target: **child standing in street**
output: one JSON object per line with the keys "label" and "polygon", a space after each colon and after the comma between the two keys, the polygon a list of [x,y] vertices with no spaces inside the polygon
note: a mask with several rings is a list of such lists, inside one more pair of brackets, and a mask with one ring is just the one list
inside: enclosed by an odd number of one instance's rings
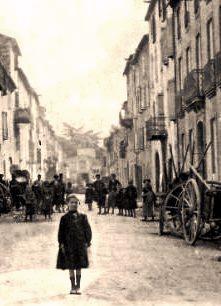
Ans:
{"label": "child standing in street", "polygon": [[63,270],[68,269],[70,277],[71,285],[71,289],[70,294],[80,294],[81,270],[83,268],[88,268],[89,264],[87,249],[90,245],[92,236],[91,228],[88,221],[87,216],[83,214],[78,212],[78,202],[74,194],[70,194],[67,198],[68,206],[69,211],[65,215],[61,217],[58,234],[59,251],[57,261],[57,269],[61,269]]}
{"label": "child standing in street", "polygon": [[113,186],[112,191],[110,191],[108,198],[108,210],[107,212],[109,215],[109,211],[111,207],[112,209],[112,214],[114,214],[114,210],[116,206],[117,194],[117,189],[118,188],[114,187]]}
{"label": "child standing in street", "polygon": [[86,187],[85,196],[85,204],[88,204],[88,210],[90,211],[92,210],[93,194],[93,188],[92,184],[88,183],[87,183]]}

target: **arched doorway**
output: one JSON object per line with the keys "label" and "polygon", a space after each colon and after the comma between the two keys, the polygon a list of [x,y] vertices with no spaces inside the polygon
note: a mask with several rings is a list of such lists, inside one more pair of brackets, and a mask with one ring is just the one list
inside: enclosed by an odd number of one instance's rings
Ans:
{"label": "arched doorway", "polygon": [[155,155],[155,184],[156,192],[159,192],[160,186],[160,160],[158,151]]}
{"label": "arched doorway", "polygon": [[198,161],[198,165],[202,159],[200,166],[198,170],[205,179],[206,176],[206,166],[205,159],[204,159],[202,160],[203,156],[205,151],[205,132],[204,125],[202,121],[199,121],[197,125],[197,145]]}

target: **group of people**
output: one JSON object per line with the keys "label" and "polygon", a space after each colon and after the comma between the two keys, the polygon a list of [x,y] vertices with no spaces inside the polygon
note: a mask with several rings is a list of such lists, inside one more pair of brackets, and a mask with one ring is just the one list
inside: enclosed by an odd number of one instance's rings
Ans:
{"label": "group of people", "polygon": [[19,177],[12,173],[12,179],[9,183],[3,180],[3,174],[0,174],[0,186],[6,190],[10,196],[11,205],[11,209],[14,209],[16,211],[25,210],[25,221],[33,221],[33,217],[38,214],[44,215],[45,219],[51,219],[53,212],[65,212],[66,199],[67,195],[73,193],[72,185],[70,182],[66,185],[63,180],[63,175],[61,172],[59,175],[55,174],[52,181],[42,180],[40,173],[36,179],[32,184],[28,177]]}
{"label": "group of people", "polygon": [[[88,209],[91,210],[93,201],[97,202],[98,208],[98,214],[114,214],[117,207],[118,211],[118,215],[123,216],[136,217],[137,201],[138,194],[137,189],[133,184],[132,180],[129,181],[127,187],[123,188],[119,180],[117,179],[115,173],[111,174],[108,186],[102,181],[99,174],[96,175],[96,179],[94,183],[90,183],[86,185],[85,199],[85,203],[88,204]],[[151,182],[149,179],[145,179],[143,183],[142,197],[143,199],[143,221],[147,221],[148,217],[151,217],[152,221],[154,218],[154,214],[153,210],[155,201],[155,195],[153,191],[151,186]]]}
{"label": "group of people", "polygon": [[127,216],[136,217],[137,199],[137,188],[133,185],[133,181],[129,181],[128,187],[123,188],[121,183],[117,179],[115,174],[111,174],[110,181],[107,187],[103,181],[98,173],[96,176],[96,180],[92,183],[87,184],[86,188],[85,197],[85,203],[88,204],[88,209],[91,210],[93,201],[97,202],[98,208],[98,214],[108,214],[111,212],[113,215],[115,212],[115,208],[118,208],[118,215],[123,215]]}

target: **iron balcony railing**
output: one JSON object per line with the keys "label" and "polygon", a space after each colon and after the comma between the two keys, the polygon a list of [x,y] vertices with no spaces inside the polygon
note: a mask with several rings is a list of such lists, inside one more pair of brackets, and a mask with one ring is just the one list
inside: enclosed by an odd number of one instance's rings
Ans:
{"label": "iron balcony railing", "polygon": [[215,55],[215,74],[216,82],[217,86],[221,86],[221,51],[219,52]]}
{"label": "iron balcony railing", "polygon": [[133,127],[133,120],[132,116],[130,116],[126,111],[124,115],[123,116],[121,111],[119,114],[119,122],[121,126],[126,128],[128,129],[132,129]]}
{"label": "iron balcony railing", "polygon": [[20,108],[20,107],[16,109],[14,115],[14,122],[17,124],[30,124],[31,122],[31,116],[30,109],[28,108]]}
{"label": "iron balcony railing", "polygon": [[206,96],[211,97],[215,95],[216,91],[216,80],[215,65],[215,61],[216,60],[212,59],[207,62],[207,63],[204,67],[203,84],[203,90]]}
{"label": "iron balcony railing", "polygon": [[187,108],[197,107],[201,107],[200,108],[204,105],[205,99],[203,88],[203,70],[201,69],[195,69],[190,72],[189,72],[184,81],[183,97]]}
{"label": "iron balcony railing", "polygon": [[146,137],[147,141],[162,140],[166,138],[167,137],[167,133],[165,123],[165,117],[164,115],[160,115],[160,116],[153,117],[146,121]]}

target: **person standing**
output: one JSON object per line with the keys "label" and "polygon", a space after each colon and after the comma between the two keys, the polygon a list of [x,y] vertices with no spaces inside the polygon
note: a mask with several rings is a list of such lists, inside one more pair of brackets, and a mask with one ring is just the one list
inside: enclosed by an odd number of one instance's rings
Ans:
{"label": "person standing", "polygon": [[86,185],[85,196],[85,204],[89,205],[88,206],[88,210],[90,211],[92,210],[93,196],[93,187],[91,183],[87,183]]}
{"label": "person standing", "polygon": [[36,205],[37,207],[37,213],[40,214],[42,209],[43,193],[43,181],[41,180],[41,176],[39,173],[37,179],[33,184],[32,189],[35,195],[37,203]]}
{"label": "person standing", "polygon": [[154,193],[152,189],[151,182],[149,179],[145,179],[144,182],[144,186],[142,191],[143,203],[143,217],[142,221],[144,221],[144,222],[148,220],[148,217],[151,217],[152,221],[154,221],[154,213],[153,211],[155,199],[156,198]]}
{"label": "person standing", "polygon": [[36,197],[31,187],[29,185],[26,187],[25,194],[25,221],[28,222],[28,216],[31,222],[33,221],[33,216],[35,215],[36,211],[36,206],[37,202]]}
{"label": "person standing", "polygon": [[65,184],[63,180],[63,173],[60,173],[59,176],[60,192],[61,201],[60,205],[62,206],[62,210],[64,213],[65,209],[65,191],[66,187],[65,189]]}
{"label": "person standing", "polygon": [[128,206],[129,216],[132,217],[136,218],[137,200],[137,190],[135,186],[134,187],[133,182],[134,181],[130,180],[127,187],[126,186],[125,195],[127,199],[127,202]]}
{"label": "person standing", "polygon": [[92,233],[91,228],[86,215],[78,212],[78,202],[75,197],[75,195],[70,194],[67,199],[68,203],[68,207],[69,211],[61,218],[58,233],[58,238],[59,248],[57,260],[57,269],[69,270],[70,279],[71,283],[71,289],[70,294],[80,294],[81,270],[83,268],[88,268],[89,262],[87,252],[87,248],[91,245]]}
{"label": "person standing", "polygon": [[108,187],[109,192],[110,192],[114,189],[116,189],[118,191],[122,186],[120,182],[119,181],[118,179],[117,181],[116,174],[114,173],[112,173],[110,179]]}
{"label": "person standing", "polygon": [[54,180],[52,181],[53,195],[53,207],[54,205],[57,212],[61,212],[61,205],[62,197],[60,185],[59,180],[59,176],[55,174],[54,176]]}
{"label": "person standing", "polygon": [[106,212],[105,204],[106,200],[106,197],[107,191],[104,183],[101,181],[100,174],[98,174],[97,173],[95,182],[93,183],[94,195],[94,200],[97,202],[99,210],[98,214],[100,215],[102,212],[102,208],[104,208],[104,215]]}

